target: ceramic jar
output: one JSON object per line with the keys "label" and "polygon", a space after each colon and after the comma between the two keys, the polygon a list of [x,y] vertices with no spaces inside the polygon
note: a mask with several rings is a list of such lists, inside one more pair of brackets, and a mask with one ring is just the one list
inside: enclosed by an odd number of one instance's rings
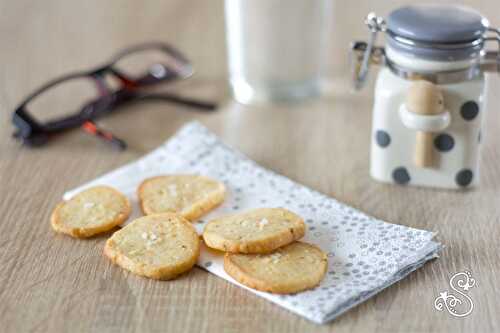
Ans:
{"label": "ceramic jar", "polygon": [[[498,50],[500,31],[489,27],[488,21],[476,11],[462,6],[440,5],[413,5],[394,10],[385,20],[371,13],[365,21],[371,31],[371,39],[367,42],[355,42],[352,46],[355,84],[359,89],[365,81],[370,64],[382,65],[376,81],[373,114],[370,173],[373,178],[379,181],[404,185],[428,186],[442,188],[462,188],[477,185],[479,180],[479,155],[482,133],[482,120],[487,109],[485,90],[488,81],[484,74],[489,71],[497,72],[500,65]],[[385,47],[375,47],[376,34],[384,31],[386,39]],[[496,51],[485,51],[490,41],[495,42]]]}

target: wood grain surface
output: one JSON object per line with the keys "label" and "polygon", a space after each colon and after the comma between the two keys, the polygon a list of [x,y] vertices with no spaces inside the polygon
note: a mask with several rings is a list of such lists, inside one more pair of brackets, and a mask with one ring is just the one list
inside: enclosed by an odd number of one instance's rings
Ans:
{"label": "wood grain surface", "polygon": [[[368,174],[372,94],[371,84],[360,94],[349,92],[346,53],[349,40],[368,36],[361,19],[371,9],[385,15],[392,7],[411,1],[357,1],[355,7],[345,0],[335,0],[330,62],[326,71],[330,79],[328,93],[324,98],[291,105],[244,107],[231,101],[227,88],[222,1],[171,0],[167,1],[96,1],[16,1],[0,0],[0,9],[0,211],[0,332],[11,332],[363,332],[500,332],[499,309],[500,258],[498,248],[500,232],[500,146],[496,137],[500,130],[498,79],[492,78],[491,99],[483,133],[481,187],[475,190],[460,192],[390,186],[374,182]],[[49,214],[65,191],[137,158],[162,143],[183,124],[196,118],[226,141],[262,165],[384,220],[437,232],[438,238],[446,247],[441,257],[327,325],[316,325],[198,268],[179,279],[168,282],[151,281],[123,272],[103,257],[102,251],[106,235],[88,240],[76,240],[54,233],[49,226]],[[101,124],[129,142],[128,151],[119,152],[81,131],[72,131],[42,149],[27,149],[11,138],[10,114],[18,102],[29,92],[48,79],[74,69],[82,69],[99,64],[121,47],[145,40],[166,40],[184,51],[195,64],[198,73],[192,78],[168,88],[186,95],[214,99],[222,104],[216,113],[204,114],[166,103],[136,104],[102,120]],[[434,309],[434,298],[448,288],[448,280],[455,273],[465,269],[471,270],[478,284],[470,293],[476,307],[469,317],[458,319]],[[466,1],[487,14],[493,24],[500,25],[497,0]]]}

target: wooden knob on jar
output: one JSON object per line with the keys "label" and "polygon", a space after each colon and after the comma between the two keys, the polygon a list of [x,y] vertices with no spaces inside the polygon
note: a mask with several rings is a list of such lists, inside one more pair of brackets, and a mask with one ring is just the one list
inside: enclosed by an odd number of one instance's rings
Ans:
{"label": "wooden knob on jar", "polygon": [[[443,96],[438,86],[430,82],[421,80],[412,83],[406,95],[406,107],[408,111],[420,115],[438,115],[445,112]],[[421,131],[417,131],[416,136],[415,159],[415,164],[419,167],[430,167],[434,165],[434,157],[433,142],[434,136],[432,132]]]}

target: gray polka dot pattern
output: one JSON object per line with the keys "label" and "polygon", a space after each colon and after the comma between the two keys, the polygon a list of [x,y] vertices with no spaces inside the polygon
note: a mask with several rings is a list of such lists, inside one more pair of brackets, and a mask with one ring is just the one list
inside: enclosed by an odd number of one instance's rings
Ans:
{"label": "gray polka dot pattern", "polygon": [[394,180],[397,184],[404,185],[408,184],[410,181],[410,176],[406,168],[402,167],[399,167],[394,170],[392,175]]}
{"label": "gray polka dot pattern", "polygon": [[[105,184],[113,186],[127,195],[131,200],[133,205],[137,205],[135,189],[144,178],[165,173],[198,173],[223,181],[227,187],[227,197],[223,204],[194,224],[198,232],[202,231],[205,223],[213,217],[259,207],[285,207],[304,217],[308,230],[303,240],[318,246],[328,255],[328,271],[320,285],[311,290],[291,295],[278,295],[250,290],[262,297],[318,323],[330,321],[341,313],[402,278],[436,255],[441,245],[432,241],[433,233],[383,222],[266,169],[220,142],[217,137],[198,123],[192,123],[185,126],[172,138],[156,150],[135,162],[85,185]],[[213,251],[202,249],[198,266],[234,283],[223,270],[223,257]]]}
{"label": "gray polka dot pattern", "polygon": [[434,144],[437,150],[443,152],[447,152],[452,150],[455,142],[452,136],[448,134],[444,133],[436,136],[434,140]]}
{"label": "gray polka dot pattern", "polygon": [[388,147],[391,141],[391,137],[390,136],[386,131],[382,130],[377,130],[375,134],[375,138],[378,145],[383,148]]}
{"label": "gray polka dot pattern", "polygon": [[464,169],[457,173],[455,180],[459,186],[464,187],[469,186],[473,179],[473,173],[472,171],[468,169]]}
{"label": "gray polka dot pattern", "polygon": [[479,108],[478,104],[474,101],[467,101],[461,106],[460,113],[464,120],[469,121],[474,120],[478,114],[479,112]]}

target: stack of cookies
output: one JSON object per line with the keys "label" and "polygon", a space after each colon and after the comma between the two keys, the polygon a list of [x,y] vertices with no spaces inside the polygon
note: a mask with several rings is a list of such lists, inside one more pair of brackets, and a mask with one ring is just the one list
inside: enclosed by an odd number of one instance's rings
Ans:
{"label": "stack of cookies", "polygon": [[[147,179],[138,187],[138,195],[141,208],[145,216],[133,221],[113,234],[106,242],[104,253],[112,262],[133,273],[150,278],[168,280],[190,270],[197,262],[200,252],[200,238],[191,223],[223,202],[226,190],[223,184],[210,178],[196,175],[169,175]],[[276,293],[292,293],[312,288],[322,280],[327,269],[327,257],[317,246],[296,241],[304,236],[306,228],[302,218],[284,208],[261,208],[250,211],[217,218],[208,222],[203,232],[203,240],[208,247],[225,252],[224,259],[224,270],[237,281],[251,288]],[[79,238],[89,237],[112,230],[127,220],[131,212],[130,203],[124,195],[109,187],[99,186],[85,190],[68,201],[60,203],[52,213],[51,222],[54,230]]]}
{"label": "stack of cookies", "polygon": [[224,259],[224,269],[232,277],[239,282],[254,289],[276,293],[292,293],[312,288],[321,281],[327,269],[327,262],[326,255],[317,247],[313,245],[296,241],[304,236],[306,228],[303,219],[299,216],[283,208],[262,208],[243,213],[230,215],[212,220],[204,227],[203,236],[206,245],[211,248],[226,252]]}

